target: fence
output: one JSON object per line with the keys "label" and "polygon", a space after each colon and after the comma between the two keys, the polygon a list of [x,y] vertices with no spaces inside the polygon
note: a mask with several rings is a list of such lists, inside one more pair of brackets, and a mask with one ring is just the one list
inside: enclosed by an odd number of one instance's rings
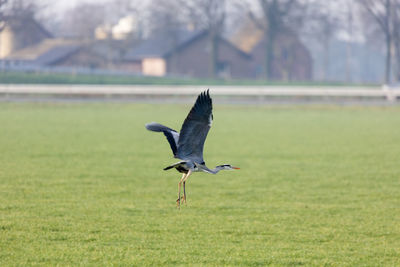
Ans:
{"label": "fence", "polygon": [[[400,89],[386,86],[380,87],[331,87],[289,86],[212,86],[211,90],[213,95],[240,97],[262,97],[266,98],[270,97],[313,98],[342,98],[365,99],[384,99],[393,102],[400,98]],[[135,86],[129,85],[126,86],[122,85],[32,85],[24,84],[20,85],[14,84],[4,84],[0,86],[0,95],[20,95],[33,96],[37,95],[68,96],[146,96],[177,96],[196,95],[208,87],[205,86],[162,86],[140,85]]]}

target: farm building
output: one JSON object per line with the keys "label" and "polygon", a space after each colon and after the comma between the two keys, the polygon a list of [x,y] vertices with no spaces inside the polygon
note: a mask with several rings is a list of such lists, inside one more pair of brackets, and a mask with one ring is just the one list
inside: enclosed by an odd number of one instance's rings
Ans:
{"label": "farm building", "polygon": [[4,58],[8,56],[14,52],[19,50],[39,43],[43,40],[47,38],[52,38],[52,34],[47,31],[43,26],[31,17],[17,17],[8,19],[4,24],[4,28],[0,32],[0,58]]}
{"label": "farm building", "polygon": [[[211,50],[209,44],[209,35],[207,31],[193,31],[195,32],[182,31],[173,38],[170,36],[157,36],[144,42],[127,53],[123,59],[126,64],[141,69],[142,73],[146,75],[162,76],[167,75],[176,75],[203,78],[210,77],[210,64]],[[226,39],[220,38],[218,43],[217,76],[229,78],[246,78],[250,77],[251,56],[236,47]]]}

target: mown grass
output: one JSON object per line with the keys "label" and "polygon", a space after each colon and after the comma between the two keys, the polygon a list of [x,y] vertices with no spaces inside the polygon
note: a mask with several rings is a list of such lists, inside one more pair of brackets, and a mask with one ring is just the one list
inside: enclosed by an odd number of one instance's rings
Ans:
{"label": "mown grass", "polygon": [[396,107],[345,108],[331,107],[270,107],[214,106],[214,123],[205,146],[205,160],[210,167],[223,163],[231,163],[241,167],[240,171],[222,172],[215,176],[197,172],[188,181],[188,204],[177,211],[175,204],[179,174],[173,171],[163,172],[162,168],[175,161],[163,136],[144,130],[144,122],[159,121],[178,130],[190,106],[184,105],[92,104],[3,104],[0,109],[0,266],[60,265],[81,266],[205,265],[210,266],[266,266],[400,266],[400,109]]}
{"label": "mown grass", "polygon": [[[76,74],[29,72],[25,73],[21,72],[0,72],[0,84],[92,84],[137,85],[203,85],[207,86],[216,85],[239,85],[260,86],[264,85],[299,86],[350,86],[346,83],[338,82],[290,81],[277,81],[255,80],[240,80],[234,79],[230,80],[216,79],[176,78],[178,77],[164,77],[117,75]],[[353,86],[374,87],[378,86],[375,84],[350,84]]]}

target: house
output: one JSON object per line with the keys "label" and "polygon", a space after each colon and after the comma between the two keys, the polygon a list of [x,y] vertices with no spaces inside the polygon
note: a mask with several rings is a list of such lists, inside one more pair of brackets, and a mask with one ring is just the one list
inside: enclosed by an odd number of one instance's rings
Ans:
{"label": "house", "polygon": [[125,52],[128,45],[126,40],[116,40],[112,39],[96,40],[69,39],[61,38],[55,38],[39,23],[31,17],[15,17],[7,19],[3,29],[0,33],[0,58],[1,62],[0,66],[3,70],[9,67],[18,67],[20,68],[29,67],[33,68],[38,67],[87,68],[92,69],[100,68],[119,69],[116,65],[121,61],[120,59]]}
{"label": "house", "polygon": [[52,38],[52,34],[47,31],[44,27],[31,17],[13,17],[15,18],[10,18],[4,23],[4,27],[2,31],[0,31],[0,59],[8,56],[12,53],[16,51],[39,43],[45,39]]}
{"label": "house", "polygon": [[52,39],[45,39],[39,43],[16,51],[4,58],[8,62],[16,64],[18,63],[33,66],[43,66],[47,67],[51,66],[66,67],[76,67],[99,68],[107,66],[107,61],[94,52],[90,48],[89,42],[77,40],[59,39]]}
{"label": "house", "polygon": [[124,72],[139,73],[141,69],[133,69],[125,65],[122,59],[130,45],[126,40],[117,40],[113,39],[99,40],[84,40],[74,39],[52,38],[43,40],[39,43],[16,51],[1,60],[0,67],[4,69],[8,67],[28,67],[35,68],[48,67],[80,70],[89,69],[95,69],[110,70],[118,72]]}
{"label": "house", "polygon": [[[180,31],[174,36],[164,36],[160,35],[145,41],[130,51],[123,57],[123,61],[127,68],[139,70],[145,75],[163,76],[168,75],[175,75],[191,77],[205,78],[210,76],[211,49],[209,43],[209,35],[208,31]],[[225,39],[220,38],[218,43],[217,74],[219,77],[232,78],[248,78],[250,74],[251,56],[236,47]]]}
{"label": "house", "polygon": [[[273,50],[273,58],[271,74],[273,80],[296,81],[300,81],[311,80],[312,76],[312,58],[310,53],[306,47],[294,32],[286,28],[284,31],[280,32],[276,38]],[[231,36],[230,41],[245,52],[251,55],[253,60],[251,68],[252,78],[264,78],[265,59],[266,57],[265,53],[266,39],[263,32],[250,21],[248,21],[234,34]]]}

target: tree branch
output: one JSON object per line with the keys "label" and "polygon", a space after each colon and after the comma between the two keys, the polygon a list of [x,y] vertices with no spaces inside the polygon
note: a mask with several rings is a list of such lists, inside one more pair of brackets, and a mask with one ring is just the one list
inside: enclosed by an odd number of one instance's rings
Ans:
{"label": "tree branch", "polygon": [[290,12],[292,7],[295,2],[295,0],[290,0],[285,3],[287,4],[284,4],[283,10],[279,10],[279,12],[281,16],[285,16]]}
{"label": "tree branch", "polygon": [[268,28],[260,22],[255,16],[254,13],[250,10],[248,13],[250,19],[256,26],[258,28],[263,31],[264,31]]}
{"label": "tree branch", "polygon": [[376,13],[372,7],[372,3],[366,0],[364,1],[359,1],[361,4],[367,11],[376,21],[378,24],[382,29],[386,34],[389,30],[386,26],[386,24],[383,17],[381,17]]}

